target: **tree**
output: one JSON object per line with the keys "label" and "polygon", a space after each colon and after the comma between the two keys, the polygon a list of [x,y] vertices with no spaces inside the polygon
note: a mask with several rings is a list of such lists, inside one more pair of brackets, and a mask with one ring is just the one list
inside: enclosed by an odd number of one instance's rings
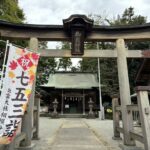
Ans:
{"label": "tree", "polygon": [[23,11],[20,7],[19,9],[18,2],[18,0],[1,0],[0,11],[0,19],[3,20],[15,23],[23,23],[23,22],[25,19]]}
{"label": "tree", "polygon": [[[116,93],[118,93],[118,83],[117,72],[116,63],[116,59],[114,59],[100,58],[100,74],[102,87],[102,91],[103,95],[106,94],[110,95]],[[97,73],[98,76],[98,59],[96,58],[84,58],[79,62],[80,64],[80,70],[83,72],[90,72]],[[108,49],[112,49],[114,48],[114,44],[113,43],[109,43],[99,42],[98,43],[94,42],[95,43],[86,43],[85,46],[86,49],[98,49],[99,47],[99,50],[104,49],[102,50]]]}
{"label": "tree", "polygon": [[59,60],[59,64],[58,69],[62,68],[63,69],[66,71],[67,71],[67,69],[71,68],[72,63],[70,58],[60,58]]}
{"label": "tree", "polygon": [[[100,58],[100,68],[101,84],[105,86],[102,86],[102,91],[103,95],[106,94],[110,95],[114,93],[118,93],[118,80],[117,75],[116,60],[114,59],[108,59]],[[83,72],[93,72],[98,74],[98,59],[96,58],[84,58],[79,62],[80,66],[80,70]],[[100,49],[98,50],[104,49],[102,50],[109,49],[113,49],[115,48],[115,44],[110,42],[89,42],[85,43],[85,49]],[[91,15],[90,17],[95,20],[94,21],[95,25],[104,25],[108,24],[106,17],[102,17],[99,15]]]}
{"label": "tree", "polygon": [[[67,69],[71,68],[72,63],[70,58],[60,58],[59,61],[58,65],[58,69],[60,69],[60,68],[65,70],[66,72],[67,70]],[[70,49],[70,43],[68,42],[62,42],[61,50],[62,48],[62,50],[66,49]]]}
{"label": "tree", "polygon": [[[112,25],[138,25],[145,24],[147,20],[147,18],[143,16],[139,15],[135,15],[134,12],[134,8],[132,7],[128,7],[130,8],[125,9],[124,13],[120,16],[120,15],[117,16],[119,17],[115,20],[109,22],[111,26]],[[135,79],[137,72],[138,69],[140,64],[141,64],[141,59],[128,59],[128,68],[130,84],[131,91],[133,94],[134,90],[135,84]],[[126,47],[127,45],[128,49],[141,49],[139,50],[149,49],[150,45],[150,42],[148,41],[128,41],[130,42],[126,42]]]}
{"label": "tree", "polygon": [[[40,58],[37,70],[37,74],[36,87],[37,90],[40,90],[40,85],[42,85],[48,82],[49,75],[54,73],[56,69],[57,64],[55,58],[40,57]],[[39,42],[39,48],[42,49],[46,49],[47,47],[47,42],[43,41],[41,42]]]}
{"label": "tree", "polygon": [[[1,0],[0,5],[0,19],[2,20],[11,22],[16,23],[23,23],[23,22],[25,19],[23,11],[20,7],[19,9],[18,2],[17,0]],[[0,70],[2,67],[3,61],[5,49],[5,46],[6,44],[2,42],[0,42],[0,52],[1,50],[0,57]],[[16,45],[26,46],[27,44],[27,42],[23,41],[14,41],[14,43],[18,44]]]}
{"label": "tree", "polygon": [[130,7],[126,9],[125,10],[121,16],[119,15],[118,14],[118,18],[114,20],[110,21],[111,20],[106,20],[108,21],[110,25],[116,25],[114,26],[119,25],[140,25],[144,23],[146,23],[147,18],[143,16],[139,15],[135,15],[134,10],[134,8],[132,7]]}
{"label": "tree", "polygon": [[[102,92],[105,93],[109,94],[118,93],[119,88],[118,85],[117,68],[117,64],[116,59],[102,59],[101,57],[100,61],[101,79],[101,84],[105,85],[106,86],[102,87]],[[98,15],[95,19],[95,17],[96,16],[92,17],[95,21],[96,20],[97,25],[101,25],[108,24],[111,26],[128,25],[140,25],[146,23],[146,17],[139,15],[135,15],[134,12],[134,8],[130,7],[126,9],[125,10],[122,15],[118,15],[118,18],[113,20],[107,19],[106,17],[102,17]],[[134,82],[137,70],[141,61],[138,59],[128,59],[128,65],[129,75],[131,91],[132,93],[135,85]],[[81,71],[84,71],[97,72],[97,59],[91,59],[86,58],[79,62],[81,67]],[[129,49],[148,49],[150,44],[149,45],[149,41],[136,42],[130,41],[131,42],[126,42]],[[109,49],[114,49],[115,47],[115,43],[105,42],[99,42],[99,49],[104,49],[102,50]],[[85,49],[97,49],[96,43],[86,43],[85,45]]]}

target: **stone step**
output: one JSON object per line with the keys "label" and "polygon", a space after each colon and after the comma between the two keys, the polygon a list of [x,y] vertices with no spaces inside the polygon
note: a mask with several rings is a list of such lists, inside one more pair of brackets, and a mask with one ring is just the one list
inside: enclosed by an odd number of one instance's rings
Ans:
{"label": "stone step", "polygon": [[62,114],[64,115],[60,114],[59,117],[62,118],[86,118],[87,116],[88,115],[78,114]]}

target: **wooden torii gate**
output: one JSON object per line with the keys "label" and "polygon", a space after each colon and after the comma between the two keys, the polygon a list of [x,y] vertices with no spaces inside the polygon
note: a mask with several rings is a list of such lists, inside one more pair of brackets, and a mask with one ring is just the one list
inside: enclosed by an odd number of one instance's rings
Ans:
{"label": "wooden torii gate", "polygon": [[[118,67],[119,84],[121,104],[122,119],[123,125],[123,135],[124,145],[131,147],[135,145],[134,139],[132,138],[130,132],[132,129],[132,114],[128,112],[126,106],[131,104],[129,82],[127,64],[127,58],[150,58],[150,50],[144,50],[146,51],[138,50],[128,50],[126,47],[125,42],[131,40],[150,40],[150,24],[141,25],[133,26],[112,26],[114,27],[106,26],[93,26],[93,20],[88,18],[84,15],[72,15],[67,19],[63,20],[63,25],[44,25],[22,24],[16,24],[3,21],[0,21],[0,36],[2,39],[29,40],[29,48],[35,51],[40,52],[42,57],[61,57],[84,58],[116,58]],[[31,100],[30,100],[27,111],[24,116],[23,121],[22,132],[25,133],[25,138],[21,144],[18,149],[28,150],[32,149],[32,145],[31,141],[33,137],[38,139],[38,118],[34,123],[36,127],[34,134],[33,134],[33,129],[34,109],[39,108],[39,102],[35,100],[37,108],[34,108],[34,88],[33,90]],[[49,49],[41,50],[38,49],[38,41],[68,41],[72,42],[72,50],[50,50]],[[113,50],[84,50],[84,41],[91,41],[95,42],[106,41],[116,42],[116,48]],[[36,116],[40,115],[37,112]]]}

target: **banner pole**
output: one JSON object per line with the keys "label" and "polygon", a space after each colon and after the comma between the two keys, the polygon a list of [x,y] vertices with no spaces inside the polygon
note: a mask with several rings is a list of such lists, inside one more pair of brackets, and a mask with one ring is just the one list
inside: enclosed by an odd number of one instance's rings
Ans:
{"label": "banner pole", "polygon": [[5,51],[3,63],[2,68],[1,74],[0,85],[0,91],[1,91],[3,84],[3,80],[5,71],[4,71],[6,66],[6,62],[7,58],[6,59],[7,55],[9,43],[9,40],[7,40],[6,43]]}

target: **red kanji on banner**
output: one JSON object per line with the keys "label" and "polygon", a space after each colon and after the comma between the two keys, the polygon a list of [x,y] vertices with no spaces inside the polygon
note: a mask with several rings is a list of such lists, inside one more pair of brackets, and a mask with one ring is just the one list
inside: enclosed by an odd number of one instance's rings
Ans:
{"label": "red kanji on banner", "polygon": [[24,70],[26,70],[31,67],[33,66],[33,64],[28,55],[24,55],[24,56],[16,60],[18,61],[18,62]]}

